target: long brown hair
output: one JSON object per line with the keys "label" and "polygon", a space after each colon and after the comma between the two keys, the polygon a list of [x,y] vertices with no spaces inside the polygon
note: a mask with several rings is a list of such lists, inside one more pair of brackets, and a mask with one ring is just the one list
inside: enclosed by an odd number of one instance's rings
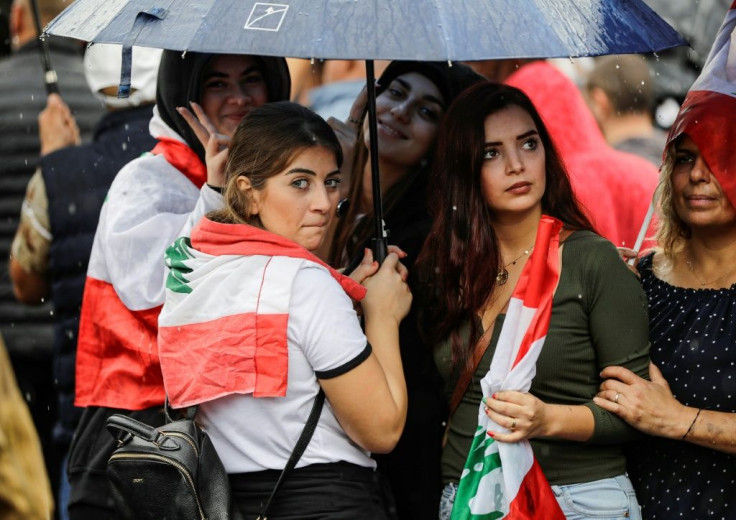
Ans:
{"label": "long brown hair", "polygon": [[[485,142],[485,118],[508,107],[519,107],[529,114],[535,124],[545,151],[546,187],[541,203],[543,212],[560,220],[570,229],[594,229],[575,198],[566,169],[538,112],[526,94],[514,87],[495,83],[481,83],[463,92],[450,107],[445,116],[438,138],[435,159],[430,180],[430,209],[434,217],[430,234],[417,261],[417,267],[424,292],[423,321],[427,338],[432,345],[450,335],[454,364],[467,364],[479,331],[474,315],[481,310],[495,288],[495,276],[501,262],[499,247],[492,223],[492,215],[481,190],[481,169],[483,162]],[[459,327],[470,318],[470,342],[465,342],[460,338]]]}

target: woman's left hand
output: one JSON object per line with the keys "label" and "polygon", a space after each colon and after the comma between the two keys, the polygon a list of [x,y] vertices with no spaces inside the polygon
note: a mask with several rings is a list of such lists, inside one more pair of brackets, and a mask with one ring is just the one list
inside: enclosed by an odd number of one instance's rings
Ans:
{"label": "woman's left hand", "polygon": [[602,408],[616,414],[634,427],[648,434],[672,438],[680,438],[692,418],[688,408],[680,403],[673,395],[667,382],[657,367],[650,363],[649,368],[650,381],[645,380],[627,369],[619,366],[606,367],[600,374],[605,380],[600,386],[600,390],[593,401]]}
{"label": "woman's left hand", "polygon": [[546,416],[546,404],[536,397],[530,394],[517,391],[499,391],[484,400],[486,407],[487,416],[501,426],[507,428],[510,432],[493,431],[488,433],[494,440],[502,442],[516,442],[545,435],[544,431]]}

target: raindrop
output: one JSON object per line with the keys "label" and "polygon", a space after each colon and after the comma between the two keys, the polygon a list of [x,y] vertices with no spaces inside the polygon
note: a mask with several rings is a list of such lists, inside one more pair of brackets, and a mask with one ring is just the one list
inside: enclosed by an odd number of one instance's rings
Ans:
{"label": "raindrop", "polygon": [[50,312],[49,310],[49,315],[52,316],[54,315],[54,311],[52,309]]}
{"label": "raindrop", "polygon": [[76,212],[76,206],[74,203],[70,203],[68,207],[68,211],[70,215],[74,215]]}
{"label": "raindrop", "polygon": [[457,211],[457,206],[455,205],[453,205],[452,209],[453,211]]}
{"label": "raindrop", "polygon": [[617,64],[615,67],[617,69],[621,68],[619,67],[621,66]]}

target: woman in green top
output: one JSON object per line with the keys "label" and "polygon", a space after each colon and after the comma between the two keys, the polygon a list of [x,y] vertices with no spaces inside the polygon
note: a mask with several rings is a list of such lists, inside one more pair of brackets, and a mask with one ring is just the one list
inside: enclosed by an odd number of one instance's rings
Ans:
{"label": "woman in green top", "polygon": [[[426,332],[436,346],[435,359],[444,378],[451,414],[442,457],[444,491],[439,518],[449,518],[453,498],[478,422],[477,416],[481,398],[485,397],[488,417],[510,431],[491,433],[497,442],[515,442],[528,439],[566,517],[601,519],[640,518],[639,506],[626,473],[622,444],[638,436],[623,420],[592,403],[601,380],[599,372],[608,365],[622,365],[645,377],[648,365],[648,325],[646,299],[636,278],[620,260],[614,245],[597,235],[576,200],[566,172],[539,114],[525,93],[511,86],[485,83],[467,90],[450,106],[440,131],[430,190],[434,209],[434,225],[417,264],[427,289],[424,299]],[[538,360],[530,392],[502,391],[490,396],[481,395],[480,381],[489,368],[509,300],[533,246],[542,213],[559,219],[564,225],[560,238],[561,270],[546,340]]]}

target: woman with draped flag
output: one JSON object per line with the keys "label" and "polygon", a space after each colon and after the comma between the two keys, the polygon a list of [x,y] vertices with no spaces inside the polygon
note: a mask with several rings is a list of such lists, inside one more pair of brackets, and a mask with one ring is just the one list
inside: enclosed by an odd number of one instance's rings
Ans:
{"label": "woman with draped flag", "polygon": [[[331,127],[311,110],[290,102],[270,103],[250,112],[236,130],[227,156],[224,209],[209,212],[193,229],[190,237],[180,238],[167,252],[168,275],[165,302],[159,318],[158,345],[165,388],[173,407],[199,405],[197,419],[210,438],[229,476],[235,502],[246,519],[258,517],[287,464],[318,396],[327,397],[311,436],[294,468],[288,472],[269,512],[268,519],[387,519],[370,452],[389,452],[399,440],[407,415],[407,394],[399,348],[399,324],[408,312],[413,298],[405,281],[408,274],[397,258],[401,253],[392,247],[380,269],[369,250],[350,278],[337,272],[313,255],[326,237],[338,203],[342,149]],[[365,322],[364,334],[354,308],[354,302],[359,300]]]}
{"label": "woman with draped flag", "polygon": [[424,291],[420,296],[424,329],[435,345],[434,358],[443,377],[450,415],[442,454],[443,491],[439,520],[641,518],[637,499],[625,471],[624,444],[640,436],[634,428],[593,402],[605,366],[621,364],[643,376],[648,366],[647,314],[644,295],[635,276],[623,265],[613,244],[597,235],[576,200],[568,176],[546,128],[533,104],[519,88],[486,82],[468,89],[450,106],[439,135],[430,188],[434,225],[417,264]]}
{"label": "woman with draped flag", "polygon": [[658,189],[658,212],[657,247],[639,258],[638,268],[649,303],[651,352],[650,382],[621,367],[609,367],[601,374],[606,377],[596,402],[650,436],[631,448],[628,467],[646,518],[654,520],[676,518],[736,518],[736,351],[733,347],[736,335],[736,144],[736,1],[729,10],[701,74],[691,88],[669,134]]}

